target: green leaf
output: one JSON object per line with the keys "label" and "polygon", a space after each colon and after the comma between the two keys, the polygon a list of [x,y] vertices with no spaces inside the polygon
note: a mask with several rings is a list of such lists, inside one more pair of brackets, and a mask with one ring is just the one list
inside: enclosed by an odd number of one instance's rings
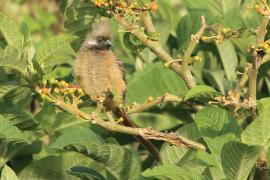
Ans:
{"label": "green leaf", "polygon": [[183,0],[184,5],[191,11],[191,10],[195,11],[202,10],[209,11],[214,16],[219,16],[223,15],[228,11],[234,8],[236,8],[240,6],[241,2],[240,0],[204,0],[206,1],[195,0],[189,1],[191,0]]}
{"label": "green leaf", "polygon": [[24,74],[27,66],[27,59],[21,57],[19,53],[20,53],[16,48],[10,45],[7,45],[2,53],[0,52],[0,66],[7,67],[14,69],[18,71],[23,74]]}
{"label": "green leaf", "polygon": [[229,141],[234,140],[238,140],[240,136],[241,131],[241,127],[238,124],[236,120],[227,110],[217,107],[210,106],[198,112],[195,116],[195,121],[203,138],[207,144],[209,148],[212,153],[220,154],[223,145]]}
{"label": "green leaf", "polygon": [[65,21],[64,26],[71,32],[76,36],[80,38],[78,39],[72,43],[72,47],[76,52],[80,47],[87,33],[91,27],[98,15],[100,11],[94,4],[94,3],[87,1],[83,0],[79,0],[73,1],[68,0],[65,5],[64,9]]}
{"label": "green leaf", "polygon": [[156,32],[150,32],[146,33],[148,39],[155,41],[158,41],[160,37],[160,33]]}
{"label": "green leaf", "polygon": [[209,86],[203,85],[198,85],[188,91],[184,99],[185,101],[193,98],[205,97],[209,98],[213,97],[217,94],[219,93],[213,88]]}
{"label": "green leaf", "polygon": [[127,90],[126,100],[127,104],[131,104],[133,102],[137,102],[141,103],[145,102],[148,96],[152,96],[155,98],[161,96],[162,96],[166,93],[169,93],[178,95],[185,94],[187,90],[187,88],[183,80],[175,73],[169,69],[164,67],[162,63],[153,63],[145,67],[143,71],[139,71],[133,74],[128,81],[128,92]]}
{"label": "green leaf", "polygon": [[225,75],[224,71],[219,69],[220,70],[204,70],[204,78],[205,78],[210,82],[213,87],[217,89],[223,94],[225,94],[225,87],[224,82],[225,80],[224,73]]}
{"label": "green leaf", "polygon": [[[21,107],[17,106],[9,107],[10,106],[5,107],[7,105],[0,104],[0,114],[1,112],[4,116],[6,118],[10,120],[12,124],[19,128],[20,130],[24,130],[35,127],[37,124],[37,122],[33,116],[33,114],[27,110]],[[2,107],[3,105],[4,107]]]}
{"label": "green leaf", "polygon": [[[160,153],[161,156],[163,161],[163,164],[173,164],[178,165],[190,154],[188,153],[190,149],[188,148],[181,148],[174,146],[169,145],[171,144],[165,143],[164,143],[161,148]],[[201,137],[199,132],[194,122],[189,124],[185,125],[177,130],[176,134],[177,133],[181,134],[181,135],[190,139],[196,141]]]}
{"label": "green leaf", "polygon": [[17,127],[13,126],[11,122],[3,117],[4,116],[0,116],[0,125],[1,123],[0,130],[0,139],[6,139],[11,142],[15,141],[18,142],[28,142],[25,135],[20,131]]}
{"label": "green leaf", "polygon": [[269,125],[270,121],[270,110],[269,112],[270,106],[270,98],[265,98],[258,101],[258,107],[259,113],[257,117],[253,120],[251,124],[249,124],[243,132],[241,136],[241,138],[242,142],[247,144],[250,145],[257,145],[266,146],[270,137],[270,129]]}
{"label": "green leaf", "polygon": [[75,166],[79,165],[81,166],[90,167],[105,176],[104,167],[103,165],[98,163],[86,156],[82,154],[75,152],[65,152],[58,156],[47,156],[43,158],[37,160],[26,166],[25,167],[19,174],[19,179],[51,179],[64,180],[68,179],[69,180],[78,180],[81,179],[70,174],[68,170]]}
{"label": "green leaf", "polygon": [[[140,113],[130,114],[131,119],[140,127],[151,127],[154,129],[161,131],[170,129],[182,124],[183,124],[181,117],[177,116],[177,114],[168,113],[164,112],[142,112]],[[164,111],[167,109],[163,109],[160,111]]]}
{"label": "green leaf", "polygon": [[67,146],[71,145],[79,149],[80,146],[84,147],[88,147],[92,144],[96,144],[100,143],[100,140],[94,132],[87,128],[77,127],[73,127],[61,132],[61,134],[57,137],[49,144],[49,148],[62,149],[63,149]]}
{"label": "green leaf", "polygon": [[191,40],[191,35],[195,33],[198,31],[201,25],[200,23],[200,19],[201,13],[190,13],[182,18],[179,23],[176,31],[177,37],[177,42],[179,49],[184,49]]}
{"label": "green leaf", "polygon": [[7,94],[11,91],[16,89],[22,86],[20,86],[20,85],[14,82],[2,82],[4,83],[0,83],[0,98],[1,98]]}
{"label": "green leaf", "polygon": [[14,47],[17,51],[20,54],[22,50],[23,44],[23,38],[20,31],[20,27],[18,23],[14,20],[8,16],[3,13],[0,12],[0,30],[3,35],[5,39],[8,44],[9,45]]}
{"label": "green leaf", "polygon": [[255,146],[248,146],[242,143],[238,142],[227,142],[229,143],[225,144],[221,154],[221,161],[223,169],[225,174],[228,179],[240,180],[247,179],[248,176],[251,170],[255,165],[260,151],[260,148]]}
{"label": "green leaf", "polygon": [[45,68],[44,67],[48,66],[47,62],[49,57],[51,57],[56,53],[62,48],[68,45],[70,45],[68,44],[76,39],[76,37],[75,36],[67,35],[63,35],[61,36],[53,37],[42,43],[38,48],[36,54],[36,58],[37,62],[39,62],[41,66],[41,67]]}
{"label": "green leaf", "polygon": [[90,179],[101,180],[105,180],[105,178],[97,171],[91,168],[79,166],[74,166],[76,167],[72,167],[70,172],[69,173],[73,175],[81,178],[82,179]]}
{"label": "green leaf", "polygon": [[7,165],[6,164],[2,170],[1,176],[0,180],[19,180],[15,172]]}
{"label": "green leaf", "polygon": [[221,44],[217,44],[217,48],[220,56],[223,67],[225,71],[226,77],[230,80],[234,80],[236,77],[236,69],[238,64],[238,60],[237,55],[235,49],[233,45],[230,41],[225,41]]}
{"label": "green leaf", "polygon": [[93,145],[88,153],[89,156],[93,159],[105,165],[106,169],[108,173],[108,179],[130,179],[128,180],[138,179],[140,175],[141,170],[139,158],[136,153],[133,152],[123,147],[118,145],[109,144],[106,144],[102,145]]}
{"label": "green leaf", "polygon": [[142,173],[143,176],[148,178],[165,179],[167,180],[172,179],[180,179],[191,180],[196,178],[196,177],[198,178],[195,173],[186,168],[182,168],[174,165],[164,165],[162,166],[157,166],[152,169],[148,169]]}
{"label": "green leaf", "polygon": [[141,51],[145,48],[145,45],[144,45],[133,35],[129,32],[125,32],[127,33],[124,33],[123,38],[123,42],[126,49],[127,50],[131,52],[137,53]]}
{"label": "green leaf", "polygon": [[209,180],[222,179],[222,180],[226,178],[224,173],[223,170],[221,170],[215,167],[210,167],[208,168],[207,168],[203,174],[204,174],[205,180]]}

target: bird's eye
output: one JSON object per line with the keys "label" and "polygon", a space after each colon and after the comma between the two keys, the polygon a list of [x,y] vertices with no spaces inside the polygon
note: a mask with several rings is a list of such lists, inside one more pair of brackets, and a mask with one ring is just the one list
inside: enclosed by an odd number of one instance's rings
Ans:
{"label": "bird's eye", "polygon": [[100,43],[104,40],[103,39],[99,37],[99,38],[96,39],[98,43]]}

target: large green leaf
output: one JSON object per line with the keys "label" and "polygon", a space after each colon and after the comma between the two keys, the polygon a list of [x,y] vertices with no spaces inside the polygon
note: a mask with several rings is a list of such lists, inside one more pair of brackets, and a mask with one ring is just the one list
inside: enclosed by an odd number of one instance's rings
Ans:
{"label": "large green leaf", "polygon": [[91,26],[95,20],[98,16],[99,10],[94,4],[88,1],[82,0],[75,0],[77,1],[71,0],[65,0],[64,11],[65,18],[65,22],[64,26],[69,30],[75,35],[79,37],[72,45],[73,49],[76,51],[79,49],[85,37],[86,33],[90,30]]}
{"label": "large green leaf", "polygon": [[223,171],[217,168],[213,167],[210,167],[206,169],[204,173],[204,176],[205,180],[213,180],[224,179],[226,178]]}
{"label": "large green leaf", "polygon": [[219,69],[220,70],[204,70],[204,76],[211,84],[214,88],[219,90],[219,93],[220,91],[223,95],[225,92],[225,88],[224,79],[225,81],[224,73],[225,75],[224,71]]}
{"label": "large green leaf", "polygon": [[190,10],[205,10],[211,12],[213,15],[218,16],[224,15],[227,11],[231,10],[231,9],[239,7],[241,3],[241,0],[204,0],[206,1],[195,0],[189,1],[191,0],[183,0],[185,6]]}
{"label": "large green leaf", "polygon": [[17,127],[13,126],[11,122],[2,116],[0,116],[0,125],[1,123],[0,130],[0,139],[6,139],[11,142],[15,141],[18,142],[28,142],[25,135],[20,131]]}
{"label": "large green leaf", "polygon": [[95,160],[105,165],[106,169],[108,173],[108,179],[130,179],[128,180],[138,179],[140,175],[141,170],[139,158],[137,154],[121,146],[112,144],[106,144],[102,145],[93,145],[89,150],[88,155]]}
{"label": "large green leaf", "polygon": [[0,114],[1,112],[4,116],[6,118],[10,120],[12,124],[19,128],[19,129],[24,130],[31,128],[32,128],[37,125],[37,122],[33,116],[33,114],[28,110],[23,108],[19,106],[15,106],[11,107],[10,106],[4,107],[7,105],[3,105],[1,102],[0,104]]}
{"label": "large green leaf", "polygon": [[[71,134],[67,132],[58,137],[61,139],[57,139],[49,146],[52,148],[56,148],[61,149],[71,147],[75,148],[77,152],[78,151],[87,155],[96,161],[104,165],[107,172],[108,179],[138,179],[141,170],[139,158],[137,154],[119,145],[111,144],[100,144],[100,142],[96,136],[93,132],[85,131],[81,134],[79,130],[76,132],[71,128],[72,133]],[[80,137],[82,136],[88,136],[86,137]]]}
{"label": "large green leaf", "polygon": [[80,166],[75,166],[73,167],[72,167],[70,172],[69,173],[73,175],[81,178],[82,179],[90,179],[101,180],[105,180],[104,176],[103,176],[97,171],[91,168]]}
{"label": "large green leaf", "polygon": [[198,85],[188,91],[184,99],[184,100],[188,100],[192,98],[196,98],[205,97],[209,98],[213,97],[217,94],[219,93],[213,88],[209,86],[203,85]]}
{"label": "large green leaf", "polygon": [[21,73],[24,74],[27,66],[27,59],[23,58],[21,58],[20,53],[15,47],[11,45],[7,45],[4,50],[5,51],[0,52],[0,66],[7,67],[14,69],[15,69]]}
{"label": "large green leaf", "polygon": [[0,180],[19,180],[15,172],[7,165],[6,164],[2,170],[1,176]]}
{"label": "large green leaf", "polygon": [[20,27],[18,23],[14,20],[8,16],[1,12],[0,13],[0,31],[3,35],[8,45],[13,46],[18,52],[20,54],[22,50],[23,44],[23,39],[22,35],[20,31]]}
{"label": "large green leaf", "polygon": [[222,148],[225,143],[232,140],[238,140],[241,132],[241,129],[236,120],[227,110],[223,109],[224,108],[210,106],[198,112],[195,116],[195,121],[203,138],[207,144],[212,153],[220,154]]}
{"label": "large green leaf", "polygon": [[164,166],[159,166],[155,167],[152,169],[148,169],[142,173],[143,176],[149,178],[160,179],[164,180],[175,179],[184,179],[186,180],[199,179],[199,176],[195,173],[197,172],[192,172],[187,168],[183,168],[173,165],[162,165]]}
{"label": "large green leaf", "polygon": [[139,71],[133,74],[131,78],[128,79],[128,89],[126,97],[126,102],[129,104],[133,102],[138,102],[140,103],[145,102],[148,96],[158,97],[164,95],[165,93],[169,93],[178,95],[185,94],[187,90],[187,88],[183,80],[175,73],[169,69],[164,67],[161,63],[154,63],[145,67],[143,71]]}
{"label": "large green leaf", "polygon": [[[189,148],[185,148],[173,146],[167,143],[164,143],[161,148],[160,153],[161,156],[163,161],[163,164],[171,164],[180,165],[183,160],[190,154],[190,150]],[[200,134],[194,122],[189,124],[185,125],[177,130],[177,133],[181,134],[183,136],[193,140],[196,141],[201,138]]]}
{"label": "large green leaf", "polygon": [[0,98],[1,98],[7,94],[11,91],[19,87],[20,87],[20,85],[14,82],[4,82],[0,83]]}
{"label": "large green leaf", "polygon": [[241,138],[242,142],[243,142],[250,145],[259,145],[266,146],[270,137],[270,126],[269,128],[270,120],[270,110],[269,112],[270,106],[270,98],[265,98],[258,101],[258,107],[259,113],[257,117],[255,118],[251,124],[247,126],[247,127],[243,132],[241,136]]}
{"label": "large green leaf", "polygon": [[[64,35],[62,36],[52,37],[41,44],[38,48],[36,54],[36,61],[40,63],[41,67],[45,68],[49,66],[51,64],[49,63],[48,62],[49,58],[56,54],[61,48],[65,48],[71,42],[77,38],[74,36],[68,35]],[[54,59],[54,61],[57,61],[59,59]]]}
{"label": "large green leaf", "polygon": [[219,52],[220,57],[223,65],[223,67],[225,71],[226,77],[230,80],[234,80],[236,77],[236,68],[238,64],[238,60],[236,52],[233,45],[230,41],[225,41],[221,44],[217,44],[217,48]]}
{"label": "large green leaf", "polygon": [[[129,115],[132,120],[140,127],[151,127],[159,131],[162,131],[170,129],[180,125],[184,123],[183,122],[181,119],[181,115],[180,113],[178,117],[177,114],[162,112],[141,112],[143,113],[138,113]],[[182,118],[186,118],[187,117],[185,113],[184,115],[183,113]],[[166,109],[162,109],[161,111],[166,111]]]}
{"label": "large green leaf", "polygon": [[183,17],[180,21],[176,30],[177,38],[177,43],[179,48],[182,49],[186,48],[187,44],[191,41],[191,35],[195,33],[199,30],[201,24],[200,23],[200,19],[201,13],[197,13],[191,13]]}
{"label": "large green leaf", "polygon": [[227,142],[229,143],[225,144],[222,150],[221,157],[221,161],[223,169],[225,174],[228,179],[239,180],[247,179],[248,176],[253,166],[255,166],[256,161],[260,151],[260,148],[255,146],[248,146],[239,142]]}
{"label": "large green leaf", "polygon": [[67,152],[63,153],[59,156],[47,156],[41,159],[35,161],[30,164],[23,169],[19,174],[19,179],[48,179],[67,180],[65,179],[72,180],[79,180],[80,178],[74,176],[69,173],[70,169],[73,167],[78,165],[83,166],[90,167],[92,168],[103,175],[105,175],[105,173],[103,165],[96,162],[90,158],[82,154],[75,152]]}
{"label": "large green leaf", "polygon": [[61,131],[60,135],[57,137],[50,143],[49,148],[61,149],[65,149],[63,148],[70,145],[75,146],[78,150],[80,147],[80,146],[84,147],[88,147],[92,144],[96,144],[100,143],[100,140],[95,133],[90,130],[91,129],[80,127],[75,127],[67,129],[65,131]]}

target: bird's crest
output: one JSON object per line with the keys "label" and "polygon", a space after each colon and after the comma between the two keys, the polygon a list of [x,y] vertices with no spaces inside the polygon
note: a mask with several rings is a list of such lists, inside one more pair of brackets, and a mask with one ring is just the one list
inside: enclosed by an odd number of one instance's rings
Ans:
{"label": "bird's crest", "polygon": [[95,23],[93,26],[92,31],[87,35],[91,38],[104,37],[102,38],[110,39],[111,37],[111,31],[109,25],[105,22],[97,22],[99,23]]}

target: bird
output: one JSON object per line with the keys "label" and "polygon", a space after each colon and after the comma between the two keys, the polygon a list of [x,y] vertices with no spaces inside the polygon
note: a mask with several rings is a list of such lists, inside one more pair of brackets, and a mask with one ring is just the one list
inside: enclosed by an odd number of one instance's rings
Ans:
{"label": "bird", "polygon": [[[99,22],[93,25],[92,31],[87,34],[85,39],[82,44],[78,55],[75,60],[73,69],[75,77],[79,80],[81,88],[85,91],[83,92],[90,97],[100,105],[104,107],[106,111],[111,112],[118,118],[122,118],[124,126],[133,127],[138,127],[128,116],[123,105],[125,104],[125,97],[127,89],[127,83],[124,68],[122,62],[118,60],[112,51],[111,32],[109,25],[105,22]],[[152,155],[157,161],[161,162],[161,158],[158,150],[149,140],[145,139],[141,136],[136,136],[136,137]]]}

